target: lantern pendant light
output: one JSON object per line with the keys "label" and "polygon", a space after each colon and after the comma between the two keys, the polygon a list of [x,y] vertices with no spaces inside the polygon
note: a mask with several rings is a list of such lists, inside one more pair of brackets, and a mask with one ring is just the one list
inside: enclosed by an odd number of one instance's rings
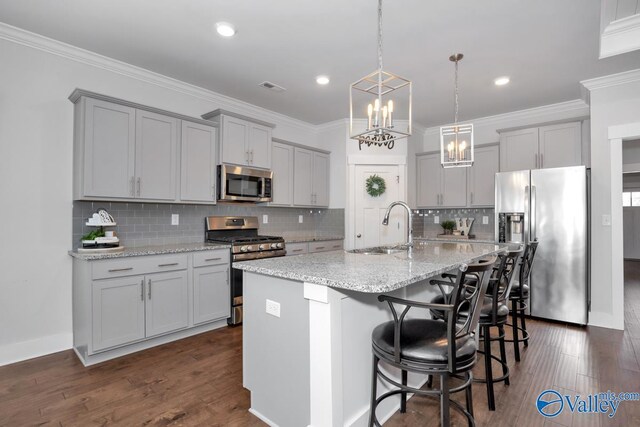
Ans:
{"label": "lantern pendant light", "polygon": [[473,124],[458,125],[458,113],[459,109],[458,102],[458,62],[463,59],[463,54],[459,53],[450,56],[449,60],[455,63],[455,92],[454,90],[455,104],[454,122],[453,126],[444,126],[440,128],[441,150],[441,163],[444,168],[457,167],[468,167],[473,165],[474,159],[474,151]]}
{"label": "lantern pendant light", "polygon": [[[411,135],[411,110],[412,96],[411,81],[389,72],[383,70],[382,41],[382,0],[378,0],[378,69],[354,83],[350,87],[350,138],[358,141],[360,151],[363,145],[393,148],[396,140],[407,137]],[[354,117],[354,113],[363,115],[359,118]]]}

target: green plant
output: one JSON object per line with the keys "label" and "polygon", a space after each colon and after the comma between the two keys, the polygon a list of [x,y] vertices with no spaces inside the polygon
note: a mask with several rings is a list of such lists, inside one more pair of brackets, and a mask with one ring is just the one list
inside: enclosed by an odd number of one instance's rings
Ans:
{"label": "green plant", "polygon": [[444,230],[449,230],[453,231],[456,227],[456,225],[455,221],[451,220],[446,220],[442,222],[441,225]]}
{"label": "green plant", "polygon": [[381,195],[385,192],[386,188],[386,184],[384,179],[379,176],[375,174],[367,178],[366,183],[366,190],[369,195],[373,197],[377,197]]}
{"label": "green plant", "polygon": [[94,240],[98,237],[103,237],[105,236],[105,232],[103,228],[101,227],[98,229],[96,229],[85,235],[81,237],[81,240]]}

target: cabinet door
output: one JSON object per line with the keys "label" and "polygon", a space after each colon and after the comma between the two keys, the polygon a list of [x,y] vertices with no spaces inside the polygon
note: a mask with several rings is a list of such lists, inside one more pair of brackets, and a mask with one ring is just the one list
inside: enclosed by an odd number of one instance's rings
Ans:
{"label": "cabinet door", "polygon": [[146,337],[150,337],[161,334],[170,332],[188,327],[189,323],[188,294],[188,289],[187,270],[153,274],[146,276]]}
{"label": "cabinet door", "polygon": [[505,132],[500,135],[500,172],[525,170],[538,168],[538,128],[534,128],[515,131]]}
{"label": "cabinet door", "polygon": [[99,280],[92,282],[92,352],[96,352],[101,350],[126,344],[145,338],[145,327],[144,276],[132,276],[123,278]]}
{"label": "cabinet door", "polygon": [[495,203],[495,174],[499,172],[499,147],[496,145],[485,147],[479,147],[475,148],[474,157],[474,164],[468,170],[468,174],[469,206],[475,207],[478,206],[493,206]]}
{"label": "cabinet door", "polygon": [[440,155],[436,153],[417,157],[417,203],[418,207],[439,207],[441,188],[442,167],[440,163]]}
{"label": "cabinet door", "polygon": [[272,147],[272,170],[273,174],[272,191],[272,205],[279,205],[290,206],[293,202],[293,187],[294,153],[294,147],[289,145],[273,142]]}
{"label": "cabinet door", "polygon": [[329,155],[322,153],[313,153],[313,176],[312,180],[313,184],[313,198],[312,203],[317,206],[329,206],[329,200],[330,179],[329,164]]}
{"label": "cabinet door", "polygon": [[193,294],[194,324],[198,324],[211,321],[228,318],[230,314],[229,268],[228,264],[195,268],[193,271]]}
{"label": "cabinet door", "polygon": [[127,198],[134,197],[133,190],[133,184],[135,172],[135,109],[103,101],[86,98],[85,104],[83,195],[91,197],[118,197]]}
{"label": "cabinet door", "polygon": [[454,167],[442,169],[442,187],[441,206],[446,207],[467,207],[467,171],[468,167]]}
{"label": "cabinet door", "polygon": [[541,161],[540,168],[549,168],[573,166],[582,165],[581,133],[581,126],[580,122],[573,122],[541,127],[539,129],[539,142]]}
{"label": "cabinet door", "polygon": [[177,200],[177,162],[178,120],[174,118],[141,110],[136,110],[136,197],[147,199]]}
{"label": "cabinet door", "polygon": [[258,168],[271,169],[272,164],[271,157],[271,128],[265,126],[249,123],[249,145],[248,143],[250,165]]}
{"label": "cabinet door", "polygon": [[308,150],[295,147],[294,152],[294,205],[303,206],[308,206],[312,205],[312,199],[313,187],[312,183],[313,173],[313,152]]}
{"label": "cabinet door", "polygon": [[249,122],[229,116],[222,116],[221,121],[222,136],[220,141],[221,145],[221,162],[242,165],[247,165],[249,157],[248,154],[249,127]]}
{"label": "cabinet door", "polygon": [[216,141],[216,129],[212,127],[182,120],[181,145],[181,185],[180,200],[185,201],[191,201],[215,203],[216,199]]}

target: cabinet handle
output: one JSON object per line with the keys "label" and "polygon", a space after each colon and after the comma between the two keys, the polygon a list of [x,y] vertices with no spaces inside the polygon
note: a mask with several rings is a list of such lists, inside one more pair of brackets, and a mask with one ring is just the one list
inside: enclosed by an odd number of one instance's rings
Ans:
{"label": "cabinet handle", "polygon": [[226,284],[229,285],[229,268],[227,268],[226,273]]}
{"label": "cabinet handle", "polygon": [[325,246],[320,246],[316,247],[316,250],[320,250],[325,249]]}
{"label": "cabinet handle", "polygon": [[133,267],[129,267],[127,268],[109,269],[108,272],[117,272],[128,271],[133,270]]}
{"label": "cabinet handle", "polygon": [[537,170],[538,166],[538,154],[536,153],[534,154],[535,160],[535,167]]}
{"label": "cabinet handle", "polygon": [[178,262],[173,262],[175,263],[171,263],[159,264],[158,267],[162,267],[175,266],[179,264]]}
{"label": "cabinet handle", "polygon": [[132,177],[130,179],[130,194],[133,198],[135,195],[135,179],[136,178]]}
{"label": "cabinet handle", "polygon": [[152,283],[151,279],[148,279],[148,299],[151,300],[152,294]]}
{"label": "cabinet handle", "polygon": [[303,249],[294,249],[296,250],[292,250],[292,252],[302,252]]}
{"label": "cabinet handle", "polygon": [[470,203],[473,204],[473,202],[474,196],[472,191],[470,194]]}
{"label": "cabinet handle", "polygon": [[141,290],[140,295],[141,301],[144,301],[144,279],[142,279],[140,284]]}
{"label": "cabinet handle", "polygon": [[249,163],[249,150],[246,150],[245,153],[245,159],[248,165]]}
{"label": "cabinet handle", "polygon": [[357,236],[357,238],[361,238],[361,234],[357,234],[356,238]]}
{"label": "cabinet handle", "polygon": [[254,149],[250,150],[251,164],[253,164],[254,158],[254,150],[252,150]]}
{"label": "cabinet handle", "polygon": [[544,160],[543,153],[541,153],[540,156],[540,167],[541,169],[544,168]]}
{"label": "cabinet handle", "polygon": [[215,201],[216,199],[216,188],[215,183],[212,187],[212,197]]}
{"label": "cabinet handle", "polygon": [[205,262],[214,261],[220,260],[223,258],[218,257],[216,258],[211,258],[205,259]]}
{"label": "cabinet handle", "polygon": [[139,176],[137,179],[137,196],[139,197],[141,193],[141,179]]}

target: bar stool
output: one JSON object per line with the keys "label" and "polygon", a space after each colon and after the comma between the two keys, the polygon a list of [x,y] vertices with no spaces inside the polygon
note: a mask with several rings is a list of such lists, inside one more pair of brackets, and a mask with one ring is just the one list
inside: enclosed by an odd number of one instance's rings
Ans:
{"label": "bar stool", "polygon": [[[498,255],[498,262],[495,263],[488,287],[487,294],[482,304],[479,318],[480,338],[483,342],[484,350],[478,350],[479,354],[484,354],[485,379],[474,379],[474,382],[486,383],[489,410],[495,410],[494,382],[504,382],[509,386],[509,370],[506,355],[504,327],[507,323],[509,311],[507,304],[507,300],[511,288],[513,275],[519,258],[523,251],[521,247]],[[442,281],[437,281],[442,294],[431,301],[437,303],[448,298],[443,286],[450,285],[450,282]],[[493,376],[492,360],[498,361],[502,368],[502,376],[498,377]],[[491,345],[492,341],[498,341],[500,348],[500,358],[492,354]],[[438,310],[431,310],[432,316],[436,318],[442,317],[442,312]],[[498,336],[491,337],[491,327],[498,327]],[[474,281],[473,275],[467,281]],[[464,311],[460,316],[465,316]]]}
{"label": "bar stool", "polygon": [[[436,304],[407,300],[385,295],[378,296],[378,300],[388,302],[394,320],[378,325],[372,332],[373,362],[369,426],[381,426],[375,414],[378,405],[388,397],[399,394],[401,398],[401,413],[406,412],[406,394],[411,393],[423,396],[439,396],[441,411],[441,426],[450,425],[450,405],[465,415],[470,426],[474,426],[471,383],[472,377],[471,370],[476,362],[476,343],[474,335],[480,314],[480,307],[485,296],[495,257],[484,264],[461,266],[452,285],[453,289],[446,304]],[[440,375],[440,390],[425,390],[407,386],[407,371],[427,374],[431,379],[433,375]],[[436,309],[444,313],[443,320],[422,318],[405,319],[408,312],[413,307],[429,310]],[[380,360],[402,371],[401,382],[391,378],[379,368]],[[379,378],[396,388],[377,397],[377,382]],[[464,390],[466,395],[466,408],[449,398],[450,394]],[[449,389],[449,377],[455,377],[464,380],[464,384]],[[470,284],[465,284],[470,273],[478,278]],[[405,306],[401,313],[396,309],[396,305]],[[463,319],[459,314],[465,309],[467,314]]]}
{"label": "bar stool", "polygon": [[[519,265],[520,269],[517,282],[515,280],[508,298],[511,303],[511,308],[510,313],[512,317],[512,323],[506,325],[512,327],[512,333],[513,339],[505,340],[507,342],[513,342],[514,346],[514,356],[517,363],[521,360],[519,343],[523,342],[525,347],[528,347],[529,341],[529,334],[526,328],[525,316],[525,312],[528,307],[527,301],[529,297],[529,279],[538,243],[537,239],[526,246]],[[520,326],[518,326],[518,320],[520,320]],[[522,338],[519,337],[522,333]]]}

